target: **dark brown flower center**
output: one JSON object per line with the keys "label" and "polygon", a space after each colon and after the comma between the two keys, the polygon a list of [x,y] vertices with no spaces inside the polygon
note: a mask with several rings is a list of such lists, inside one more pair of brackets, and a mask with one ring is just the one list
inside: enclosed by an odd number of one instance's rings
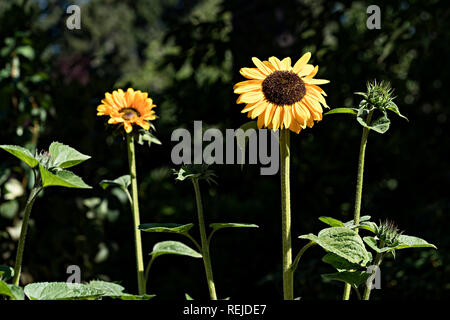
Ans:
{"label": "dark brown flower center", "polygon": [[121,114],[123,119],[126,120],[130,120],[136,117],[139,117],[140,115],[138,111],[133,108],[125,108],[121,110]]}
{"label": "dark brown flower center", "polygon": [[291,105],[299,101],[303,98],[306,93],[305,85],[298,75],[292,72],[286,71],[276,71],[266,77],[262,84],[262,90],[266,99],[270,102],[277,105]]}

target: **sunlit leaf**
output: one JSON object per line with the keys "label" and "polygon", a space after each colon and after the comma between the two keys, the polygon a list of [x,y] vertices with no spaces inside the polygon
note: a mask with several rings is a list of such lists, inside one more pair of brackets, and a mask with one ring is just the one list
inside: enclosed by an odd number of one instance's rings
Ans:
{"label": "sunlit leaf", "polygon": [[103,296],[103,291],[95,289],[88,285],[84,284],[75,283],[57,282],[42,282],[40,283],[34,283],[26,285],[24,290],[25,294],[29,299],[34,300],[79,300],[94,299]]}
{"label": "sunlit leaf", "polygon": [[142,224],[138,227],[141,231],[148,232],[153,232],[158,233],[156,232],[172,233],[187,234],[189,231],[194,225],[193,223],[186,224],[164,223],[152,223],[150,224]]}
{"label": "sunlit leaf", "polygon": [[50,157],[52,161],[54,166],[58,167],[63,169],[71,167],[76,165],[91,158],[91,157],[83,154],[73,148],[63,144],[59,142],[53,142],[49,148]]}
{"label": "sunlit leaf", "polygon": [[201,254],[182,243],[177,241],[164,241],[158,243],[154,245],[153,250],[150,254],[155,258],[161,255],[167,254],[171,254],[188,256],[196,258],[201,258],[202,256]]}
{"label": "sunlit leaf", "polygon": [[1,148],[17,157],[18,158],[23,161],[29,166],[33,168],[38,165],[38,162],[29,150],[19,146],[11,145],[0,145],[0,149]]}
{"label": "sunlit leaf", "polygon": [[54,174],[46,169],[41,165],[39,165],[40,172],[41,174],[43,187],[55,186],[59,186],[71,188],[81,188],[88,189],[93,188],[86,184],[80,177],[69,171],[65,170],[57,170]]}
{"label": "sunlit leaf", "polygon": [[344,271],[342,272],[335,273],[329,274],[323,274],[321,275],[324,280],[330,280],[341,281],[349,284],[353,287],[356,288],[360,286],[362,284],[366,282],[370,275],[370,274],[365,271]]}
{"label": "sunlit leaf", "polygon": [[127,189],[131,184],[131,180],[130,175],[124,175],[120,177],[113,180],[103,180],[99,183],[102,188],[105,189],[109,187],[110,186],[123,188]]}
{"label": "sunlit leaf", "polygon": [[259,228],[259,226],[255,224],[236,223],[214,223],[210,224],[210,226],[213,230],[217,230],[225,228]]}

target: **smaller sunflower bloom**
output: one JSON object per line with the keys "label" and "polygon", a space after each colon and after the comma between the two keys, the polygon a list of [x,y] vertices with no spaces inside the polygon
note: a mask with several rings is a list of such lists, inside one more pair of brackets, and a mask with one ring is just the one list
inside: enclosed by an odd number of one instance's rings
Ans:
{"label": "smaller sunflower bloom", "polygon": [[238,103],[246,103],[245,108],[240,112],[247,113],[249,118],[257,119],[258,128],[266,127],[275,130],[285,128],[297,133],[307,127],[312,127],[315,121],[322,120],[323,106],[329,108],[325,100],[326,93],[318,85],[325,84],[330,81],[323,79],[313,79],[319,68],[308,63],[312,53],[307,52],[292,67],[290,57],[280,60],[275,57],[271,57],[266,61],[261,61],[255,57],[251,59],[257,68],[240,68],[240,74],[249,80],[237,83],[234,87],[234,93],[239,94]]}
{"label": "smaller sunflower bloom", "polygon": [[138,125],[145,130],[150,130],[150,125],[149,121],[156,119],[155,111],[151,110],[157,106],[153,104],[153,99],[148,97],[148,93],[139,90],[135,91],[131,87],[125,92],[121,89],[116,90],[111,93],[105,93],[105,97],[101,102],[103,103],[97,107],[98,114],[96,115],[101,116],[105,115],[110,117],[107,124],[118,124],[122,125],[127,133],[131,132],[134,124]]}

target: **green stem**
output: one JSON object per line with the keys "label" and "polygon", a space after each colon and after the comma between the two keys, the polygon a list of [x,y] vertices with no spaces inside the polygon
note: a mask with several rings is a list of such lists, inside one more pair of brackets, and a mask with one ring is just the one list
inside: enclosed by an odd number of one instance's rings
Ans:
{"label": "green stem", "polygon": [[[40,186],[36,187],[35,185],[31,191],[25,207],[24,216],[22,223],[20,236],[18,246],[15,263],[14,270],[13,285],[19,285],[21,270],[22,262],[26,236],[29,222],[29,219],[34,201],[39,193],[39,192],[44,189]],[[37,180],[36,183],[40,183]]]}
{"label": "green stem", "polygon": [[132,210],[134,225],[135,246],[136,252],[137,275],[138,283],[138,289],[139,295],[144,295],[146,290],[145,287],[144,269],[142,247],[141,234],[137,227],[140,225],[140,220],[138,200],[138,191],[136,173],[135,149],[134,144],[134,138],[132,134],[127,134],[127,144],[129,164],[130,175],[131,179],[132,197]]}
{"label": "green stem", "polygon": [[311,242],[310,242],[304,246],[299,252],[295,258],[293,263],[291,267],[292,273],[294,273],[298,266],[298,264],[302,256],[306,250],[312,246],[313,246],[317,243]]}
{"label": "green stem", "polygon": [[289,172],[290,162],[290,132],[287,128],[283,130],[280,130],[280,150],[281,188],[282,219],[282,252],[283,274],[283,294],[285,300],[293,300],[293,273],[291,268],[292,264],[291,224],[290,192]]}
{"label": "green stem", "polygon": [[154,261],[154,257],[153,255],[147,266],[145,272],[145,288],[147,288],[148,280],[149,276],[149,272],[152,265]]}
{"label": "green stem", "polygon": [[[361,207],[362,198],[363,178],[365,157],[365,153],[367,142],[367,140],[370,129],[366,127],[363,127],[363,131],[360,144],[359,157],[357,177],[356,186],[355,198],[354,217],[354,224],[357,225],[359,224]],[[351,286],[346,283],[344,289],[343,300],[349,300],[351,292]],[[373,111],[370,111],[367,117],[366,122],[369,126],[372,117]],[[355,231],[358,232],[358,228],[356,228]]]}
{"label": "green stem", "polygon": [[206,234],[203,212],[203,208],[202,203],[200,189],[198,179],[194,178],[192,180],[194,187],[195,192],[198,215],[199,225],[201,240],[201,248],[207,281],[211,300],[217,300],[216,292],[214,283],[212,270],[210,257],[209,250],[209,246]]}
{"label": "green stem", "polygon": [[[372,272],[372,273],[366,282],[367,285],[366,286],[363,296],[363,300],[369,300],[372,287],[372,283],[376,273],[378,269],[381,264],[383,257],[384,254],[379,252],[378,252],[375,259],[374,264],[376,267]],[[380,241],[380,247],[379,247],[381,250],[384,246],[384,242],[382,241]]]}

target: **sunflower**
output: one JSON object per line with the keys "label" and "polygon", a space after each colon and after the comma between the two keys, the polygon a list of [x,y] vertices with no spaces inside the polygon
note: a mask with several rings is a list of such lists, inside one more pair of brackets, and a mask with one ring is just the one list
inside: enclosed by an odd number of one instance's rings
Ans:
{"label": "sunflower", "polygon": [[258,128],[266,127],[274,130],[286,128],[298,133],[303,129],[314,125],[314,120],[318,121],[322,119],[323,106],[329,108],[323,96],[327,95],[318,85],[328,83],[328,80],[314,78],[318,71],[318,66],[307,64],[312,54],[308,52],[301,57],[292,68],[290,58],[288,57],[280,61],[277,57],[272,57],[263,62],[255,57],[251,58],[257,68],[240,68],[241,75],[250,80],[240,82],[234,85],[234,93],[240,94],[236,103],[247,103],[241,113],[248,113],[248,118],[257,119]]}
{"label": "sunflower", "polygon": [[150,123],[147,121],[156,119],[155,111],[151,109],[157,106],[154,105],[152,99],[148,97],[148,93],[134,90],[135,89],[129,88],[125,93],[121,88],[115,91],[111,94],[107,92],[104,99],[102,100],[102,104],[97,107],[98,116],[107,115],[111,116],[107,124],[118,124],[123,125],[126,132],[129,133],[133,130],[133,124],[137,124],[146,130],[150,130]]}

